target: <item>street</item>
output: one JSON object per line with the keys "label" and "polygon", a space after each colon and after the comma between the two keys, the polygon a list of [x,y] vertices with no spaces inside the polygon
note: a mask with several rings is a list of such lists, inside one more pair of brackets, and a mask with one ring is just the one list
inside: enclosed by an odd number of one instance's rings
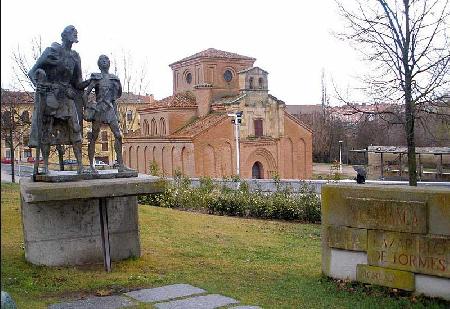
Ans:
{"label": "street", "polygon": [[[19,172],[19,167],[16,163],[15,168],[15,174],[16,182],[18,182],[19,181],[21,177],[28,177],[32,175],[33,170],[33,166],[28,165],[20,164],[20,175]],[[11,182],[11,165],[9,164],[1,164],[1,181],[4,182]]]}

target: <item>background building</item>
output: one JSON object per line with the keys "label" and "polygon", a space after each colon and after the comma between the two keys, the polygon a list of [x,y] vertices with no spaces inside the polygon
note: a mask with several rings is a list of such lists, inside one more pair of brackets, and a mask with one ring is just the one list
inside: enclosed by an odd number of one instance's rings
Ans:
{"label": "background building", "polygon": [[[34,93],[30,92],[11,91],[3,89],[1,91],[1,117],[2,121],[1,138],[1,158],[11,158],[11,149],[6,141],[10,135],[9,125],[12,121],[13,125],[13,143],[15,147],[15,159],[22,162],[26,162],[35,156],[35,150],[28,147],[28,140],[30,132],[30,127],[34,104]],[[153,95],[149,95],[143,96],[130,93],[123,93],[122,97],[118,99],[118,110],[122,132],[127,133],[132,133],[140,128],[140,120],[139,115],[136,111],[139,107],[154,101]],[[114,137],[108,126],[103,125],[97,141],[96,148],[95,159],[104,161],[105,163],[112,164],[116,158],[114,147]],[[91,124],[84,121],[83,130],[83,153],[84,164],[88,164],[87,149],[87,137],[90,131]],[[72,148],[67,146],[65,150],[64,159],[75,159]],[[50,159],[50,163],[58,163],[57,153],[55,147],[52,147]],[[13,120],[11,120],[11,114],[13,114]]]}
{"label": "background building", "polygon": [[270,178],[276,175],[282,178],[310,178],[312,174],[312,134],[310,129],[300,121],[288,113],[284,102],[269,94],[268,81],[268,72],[253,65],[256,59],[211,48],[171,64],[173,75],[173,95],[158,101],[153,102],[138,110],[140,117],[140,131],[125,135],[124,148],[124,156],[126,164],[142,173],[148,173],[151,165],[157,165],[164,174],[170,176],[177,170],[188,176],[228,177],[237,174],[234,126],[228,113],[243,112],[242,121],[239,127],[240,145],[240,177],[245,178]]}

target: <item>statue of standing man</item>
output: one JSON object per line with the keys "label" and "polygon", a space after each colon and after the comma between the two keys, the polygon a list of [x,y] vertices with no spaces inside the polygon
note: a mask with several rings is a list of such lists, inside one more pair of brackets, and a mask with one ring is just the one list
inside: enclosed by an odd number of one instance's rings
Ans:
{"label": "statue of standing man", "polygon": [[[73,43],[78,43],[77,31],[75,27],[71,25],[65,28],[61,34],[62,44],[54,43],[44,51],[28,74],[31,80],[36,87],[36,94],[29,145],[29,147],[37,148],[37,158],[41,150],[44,162],[43,174],[47,174],[50,149],[50,145],[72,145],[78,166],[77,173],[81,174],[83,170],[82,159],[82,124],[83,90],[91,81],[82,81],[81,61],[78,53],[72,49]],[[34,172],[37,173],[37,165]]]}

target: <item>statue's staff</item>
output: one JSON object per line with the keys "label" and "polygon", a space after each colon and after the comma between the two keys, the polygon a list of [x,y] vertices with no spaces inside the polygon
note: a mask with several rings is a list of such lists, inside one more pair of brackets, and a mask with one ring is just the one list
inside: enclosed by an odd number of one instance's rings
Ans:
{"label": "statue's staff", "polygon": [[35,73],[35,78],[37,86],[36,87],[35,112],[35,117],[37,117],[36,121],[37,127],[37,137],[36,156],[34,164],[33,175],[34,180],[39,171],[39,165],[42,140],[43,120],[43,116],[45,108],[46,102],[46,85],[45,87],[46,79],[46,72],[42,69],[37,69]]}

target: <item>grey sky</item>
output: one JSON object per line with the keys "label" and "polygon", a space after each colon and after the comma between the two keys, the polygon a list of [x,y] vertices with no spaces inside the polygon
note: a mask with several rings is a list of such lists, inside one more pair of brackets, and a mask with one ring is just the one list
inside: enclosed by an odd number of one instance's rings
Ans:
{"label": "grey sky", "polygon": [[209,0],[123,1],[102,1],[1,0],[1,86],[9,88],[11,77],[11,52],[19,44],[24,51],[29,52],[32,38],[41,35],[44,47],[55,41],[60,43],[60,33],[66,25],[73,24],[78,30],[79,43],[73,47],[81,55],[83,71],[90,72],[97,71],[96,61],[100,54],[120,54],[122,50],[131,51],[135,67],[146,61],[148,70],[149,82],[148,93],[153,93],[157,100],[172,94],[172,75],[168,64],[211,47],[257,58],[255,65],[269,71],[269,92],[289,104],[319,104],[321,96],[321,71],[323,67],[328,77],[328,87],[332,93],[331,78],[342,88],[346,87],[352,77],[363,69],[357,55],[347,44],[335,39],[329,32],[342,26],[333,0],[309,1],[288,1],[238,0],[216,1]]}

